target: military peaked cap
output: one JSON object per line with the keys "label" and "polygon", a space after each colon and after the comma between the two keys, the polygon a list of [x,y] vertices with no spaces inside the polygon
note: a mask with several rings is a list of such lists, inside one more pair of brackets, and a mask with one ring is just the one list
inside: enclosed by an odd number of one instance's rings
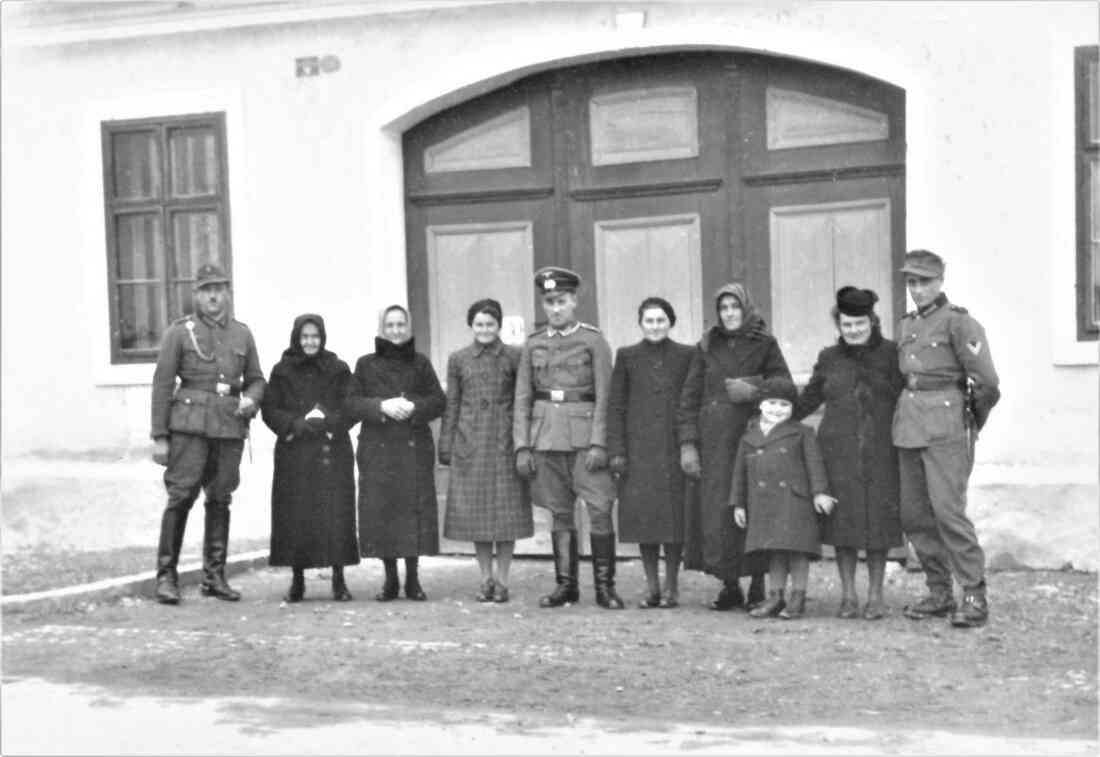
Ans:
{"label": "military peaked cap", "polygon": [[201,266],[197,271],[194,286],[196,290],[208,285],[217,284],[230,284],[230,279],[221,267],[209,263]]}
{"label": "military peaked cap", "polygon": [[581,277],[575,272],[565,268],[549,266],[539,269],[534,276],[535,286],[543,295],[563,292],[576,292],[581,283]]}

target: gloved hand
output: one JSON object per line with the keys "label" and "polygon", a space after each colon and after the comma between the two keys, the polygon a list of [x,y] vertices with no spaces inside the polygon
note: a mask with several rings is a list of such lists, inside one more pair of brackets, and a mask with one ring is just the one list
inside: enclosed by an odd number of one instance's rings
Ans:
{"label": "gloved hand", "polygon": [[447,466],[451,465],[451,453],[441,448],[438,451],[438,461],[440,465]]}
{"label": "gloved hand", "polygon": [[325,417],[311,417],[305,419],[308,426],[315,433],[320,433],[324,431],[326,426],[326,421]]}
{"label": "gloved hand", "polygon": [[694,444],[688,443],[681,446],[680,464],[683,471],[686,475],[692,478],[699,478],[701,474],[701,465],[698,451]]}
{"label": "gloved hand", "polygon": [[591,472],[601,470],[607,467],[608,463],[608,456],[605,448],[595,445],[590,447],[586,455],[584,463],[586,470]]}
{"label": "gloved hand", "polygon": [[532,451],[529,449],[521,449],[516,452],[516,458],[515,462],[517,473],[524,478],[530,478],[534,476],[536,471],[536,466]]}
{"label": "gloved hand", "polygon": [[758,388],[749,380],[742,378],[725,378],[724,383],[727,395],[732,402],[737,403],[751,402],[757,399],[759,392]]}
{"label": "gloved hand", "polygon": [[235,414],[246,419],[250,419],[258,413],[259,407],[252,398],[242,394],[239,398],[238,403],[238,408]]}
{"label": "gloved hand", "polygon": [[621,455],[616,455],[611,457],[608,466],[612,474],[616,476],[621,476],[626,473],[628,461],[626,457]]}

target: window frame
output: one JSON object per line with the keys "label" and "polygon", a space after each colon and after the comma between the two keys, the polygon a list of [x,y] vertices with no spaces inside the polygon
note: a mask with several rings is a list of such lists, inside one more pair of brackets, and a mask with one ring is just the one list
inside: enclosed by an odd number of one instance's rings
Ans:
{"label": "window frame", "polygon": [[[1075,143],[1076,247],[1076,287],[1077,341],[1097,341],[1100,336],[1100,326],[1092,320],[1090,290],[1094,287],[1092,265],[1092,215],[1095,203],[1100,199],[1092,196],[1090,162],[1100,156],[1100,142],[1091,141],[1091,121],[1089,79],[1089,65],[1097,63],[1100,58],[1100,45],[1075,47],[1074,60],[1075,94]],[[1093,97],[1100,98],[1100,93],[1092,92]]]}
{"label": "window frame", "polygon": [[[125,214],[159,212],[163,232],[162,295],[166,314],[165,327],[182,313],[176,290],[179,284],[193,280],[191,271],[183,276],[178,275],[172,221],[177,212],[212,211],[216,213],[220,231],[221,262],[228,275],[232,276],[228,151],[225,111],[100,121],[103,165],[103,195],[104,201],[110,345],[110,361],[111,365],[152,363],[156,361],[159,347],[143,349],[124,349],[121,345],[119,314],[118,279],[119,252],[116,219]],[[213,128],[218,174],[216,194],[187,197],[171,197],[171,152],[168,137],[171,130],[199,126]],[[120,199],[115,197],[115,156],[111,139],[118,133],[155,130],[160,147],[161,195],[155,199]]]}

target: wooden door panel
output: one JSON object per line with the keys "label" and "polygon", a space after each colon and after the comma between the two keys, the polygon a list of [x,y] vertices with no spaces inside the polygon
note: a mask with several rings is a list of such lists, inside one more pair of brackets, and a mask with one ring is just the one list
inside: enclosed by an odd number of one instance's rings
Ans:
{"label": "wooden door panel", "polygon": [[[471,342],[470,331],[466,323],[466,311],[473,302],[488,297],[498,300],[502,305],[504,335],[509,342],[521,344],[532,326],[534,313],[531,298],[526,291],[533,277],[533,255],[534,245],[533,224],[529,219],[503,222],[430,225],[425,229],[428,257],[429,309],[434,316],[431,320],[432,363],[441,368],[446,365],[448,355]],[[479,275],[471,276],[470,271],[477,271]]]}
{"label": "wooden door panel", "polygon": [[595,225],[596,276],[601,328],[613,350],[637,342],[640,337],[636,308],[647,296],[661,296],[671,303],[679,319],[671,334],[678,341],[690,343],[698,340],[702,332],[700,228],[701,220],[698,213],[597,221]]}
{"label": "wooden door panel", "polygon": [[[836,329],[829,314],[835,302],[835,290],[846,285],[873,289],[880,294],[879,312],[891,313],[890,207],[888,198],[875,198],[864,201],[778,207],[771,208],[771,293],[774,330],[792,373],[801,379],[807,378],[819,350],[836,339]],[[888,336],[891,329],[884,324],[884,331]]]}

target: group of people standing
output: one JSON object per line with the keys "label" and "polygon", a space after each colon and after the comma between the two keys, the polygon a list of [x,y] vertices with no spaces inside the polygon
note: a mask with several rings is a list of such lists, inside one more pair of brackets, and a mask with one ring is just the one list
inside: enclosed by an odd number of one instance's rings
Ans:
{"label": "group of people standing", "polygon": [[[247,328],[227,317],[228,279],[215,265],[201,268],[196,283],[196,313],[174,324],[165,335],[154,381],[153,434],[169,493],[158,556],[157,600],[179,602],[176,564],[187,511],[205,486],[207,515],[202,592],[224,599],[240,598],[223,578],[229,507],[247,419],[258,410],[276,436],[270,564],[292,568],[289,603],[305,597],[304,569],[331,566],[333,599],[351,600],[342,569],[364,557],[381,558],[386,569],[379,602],[400,596],[398,559],[405,560],[404,596],[425,601],[416,560],[439,550],[434,463],[450,467],[443,532],[447,538],[473,542],[482,578],[475,597],[481,602],[507,602],[513,544],[533,534],[532,503],[550,512],[555,584],[538,604],[554,608],[580,600],[575,504],[588,508],[595,602],[611,610],[625,606],[615,587],[616,542],[638,543],[646,578],[641,609],[677,607],[679,567],[701,570],[723,581],[711,609],[747,608],[754,617],[797,618],[804,612],[809,563],[820,556],[822,543],[834,545],[842,586],[839,617],[882,618],[886,553],[908,536],[926,573],[929,594],[904,609],[909,618],[949,616],[955,626],[981,625],[987,618],[983,554],[964,508],[975,437],[1000,393],[981,324],[942,294],[944,262],[931,252],[907,253],[903,274],[917,309],[901,320],[897,343],[882,336],[874,292],[849,286],[839,289],[832,315],[840,339],[820,353],[809,383],[798,392],[780,348],[743,284],[726,284],[713,297],[717,323],[693,346],[668,338],[677,316],[667,300],[648,296],[637,308],[642,341],[613,353],[599,330],[575,318],[580,276],[564,268],[546,267],[534,275],[547,323],[518,348],[501,342],[502,306],[490,298],[473,303],[466,314],[472,342],[449,356],[445,393],[428,359],[415,350],[408,310],[395,304],[382,311],[374,350],[350,367],[325,348],[325,321],[315,313],[298,316],[282,358],[264,382]],[[866,553],[870,588],[862,609],[854,587],[859,551]],[[817,432],[798,421],[826,406]],[[438,451],[428,424],[442,416]],[[955,605],[952,576],[963,586],[963,602]],[[359,424],[359,439],[354,453],[349,430]],[[357,508],[353,459],[360,469]]]}

